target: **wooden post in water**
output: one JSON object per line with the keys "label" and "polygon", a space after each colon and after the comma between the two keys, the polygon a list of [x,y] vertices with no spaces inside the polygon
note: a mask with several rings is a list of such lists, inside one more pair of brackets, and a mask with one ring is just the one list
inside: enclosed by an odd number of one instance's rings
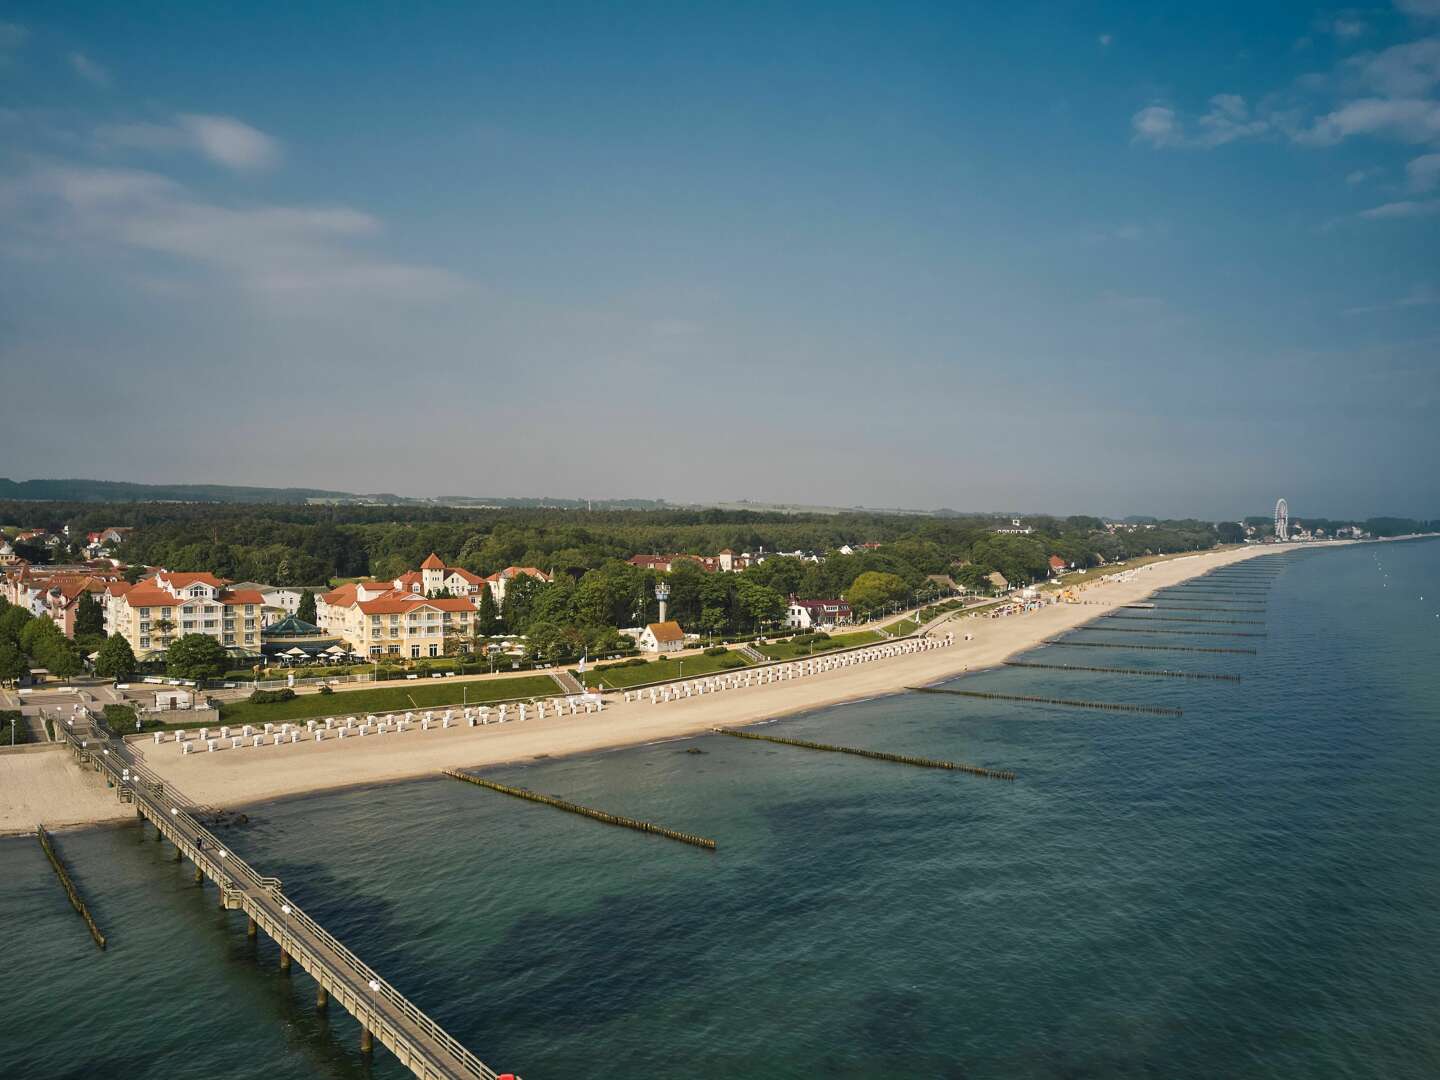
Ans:
{"label": "wooden post in water", "polygon": [[253,917],[247,917],[247,938],[254,939],[258,936],[258,926]]}
{"label": "wooden post in water", "polygon": [[316,1003],[317,1010],[323,1010],[328,1007],[329,997],[328,992],[323,985],[317,986]]}
{"label": "wooden post in water", "polygon": [[282,973],[288,973],[291,969],[291,957],[288,951],[281,947],[280,953],[279,964]]}
{"label": "wooden post in water", "polygon": [[197,863],[194,869],[194,879],[196,884],[203,886],[203,872],[199,864]]}
{"label": "wooden post in water", "polygon": [[362,1024],[360,1048],[362,1054],[368,1055],[373,1053],[373,1035],[370,1029]]}

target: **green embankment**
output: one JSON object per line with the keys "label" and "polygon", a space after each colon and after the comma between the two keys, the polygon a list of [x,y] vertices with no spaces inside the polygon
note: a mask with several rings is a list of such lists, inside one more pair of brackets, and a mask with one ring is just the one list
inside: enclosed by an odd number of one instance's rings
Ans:
{"label": "green embankment", "polygon": [[220,719],[227,724],[258,724],[298,720],[317,717],[459,705],[464,701],[474,705],[494,701],[555,696],[560,692],[556,684],[547,674],[506,679],[466,682],[417,682],[406,686],[297,696],[290,701],[259,705],[243,701],[222,704]]}

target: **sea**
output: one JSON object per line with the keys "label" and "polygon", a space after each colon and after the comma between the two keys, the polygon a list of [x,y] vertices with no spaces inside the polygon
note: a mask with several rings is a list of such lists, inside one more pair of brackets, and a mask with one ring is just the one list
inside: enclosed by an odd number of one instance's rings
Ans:
{"label": "sea", "polygon": [[[235,847],[492,1067],[530,1080],[666,1078],[1377,1078],[1440,1077],[1440,541],[1308,549],[1247,563],[1281,570],[1271,582],[1227,580],[1266,591],[1263,611],[1222,612],[1223,594],[1173,589],[1155,603],[1212,609],[1192,617],[1244,623],[1100,622],[1069,637],[1121,647],[1042,646],[1019,659],[1036,663],[1241,675],[1242,682],[1003,667],[941,685],[1000,693],[1181,709],[1178,717],[910,693],[829,708],[756,728],[767,733],[1015,770],[1015,783],[716,735],[489,770],[485,776],[718,840],[713,853],[441,778],[312,796],[253,808],[251,823],[225,833]],[[309,976],[280,972],[273,942],[246,940],[243,915],[224,912],[152,831],[131,825],[58,833],[56,843],[110,942],[100,953],[67,902],[34,838],[0,839],[0,1076],[8,1080],[407,1077],[385,1050],[361,1056],[358,1025],[338,1007],[317,1014]],[[1255,653],[1139,650],[1138,644],[1255,649]]]}

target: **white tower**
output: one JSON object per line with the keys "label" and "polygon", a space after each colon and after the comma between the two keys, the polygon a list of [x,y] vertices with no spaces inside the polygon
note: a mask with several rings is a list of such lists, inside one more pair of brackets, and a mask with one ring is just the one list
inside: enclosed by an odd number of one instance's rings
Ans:
{"label": "white tower", "polygon": [[668,597],[670,592],[668,584],[663,581],[656,583],[655,592],[659,607],[658,610],[658,617],[657,622],[666,622],[667,606]]}
{"label": "white tower", "polygon": [[1288,505],[1286,499],[1280,498],[1277,502],[1274,513],[1274,531],[1277,540],[1283,541],[1288,540],[1288,528],[1289,524],[1288,511]]}

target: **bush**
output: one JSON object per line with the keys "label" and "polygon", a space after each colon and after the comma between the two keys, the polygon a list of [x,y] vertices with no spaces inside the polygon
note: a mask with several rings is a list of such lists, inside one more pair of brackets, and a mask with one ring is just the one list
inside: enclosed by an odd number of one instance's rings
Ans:
{"label": "bush", "polygon": [[249,703],[258,705],[265,704],[275,704],[293,700],[296,696],[294,689],[287,687],[272,691],[260,690],[253,691],[248,699]]}
{"label": "bush", "polygon": [[728,670],[747,666],[745,660],[737,654],[728,652],[728,650],[724,650],[728,654],[723,659],[719,660],[716,666],[717,670]]}
{"label": "bush", "polygon": [[724,656],[729,650],[723,646],[716,646],[705,649],[703,654],[707,656]]}
{"label": "bush", "polygon": [[[118,704],[106,704],[103,710],[105,723],[116,736],[123,736],[140,732],[162,729],[166,726],[162,721],[140,717],[133,706]],[[137,717],[139,722],[137,727]]]}
{"label": "bush", "polygon": [[327,684],[322,684],[319,688],[319,693],[324,694],[331,694],[334,692],[332,687]]}
{"label": "bush", "polygon": [[16,745],[29,741],[29,727],[20,722],[22,714],[17,710],[2,710],[0,714],[0,745],[7,746],[11,745],[12,739]]}

